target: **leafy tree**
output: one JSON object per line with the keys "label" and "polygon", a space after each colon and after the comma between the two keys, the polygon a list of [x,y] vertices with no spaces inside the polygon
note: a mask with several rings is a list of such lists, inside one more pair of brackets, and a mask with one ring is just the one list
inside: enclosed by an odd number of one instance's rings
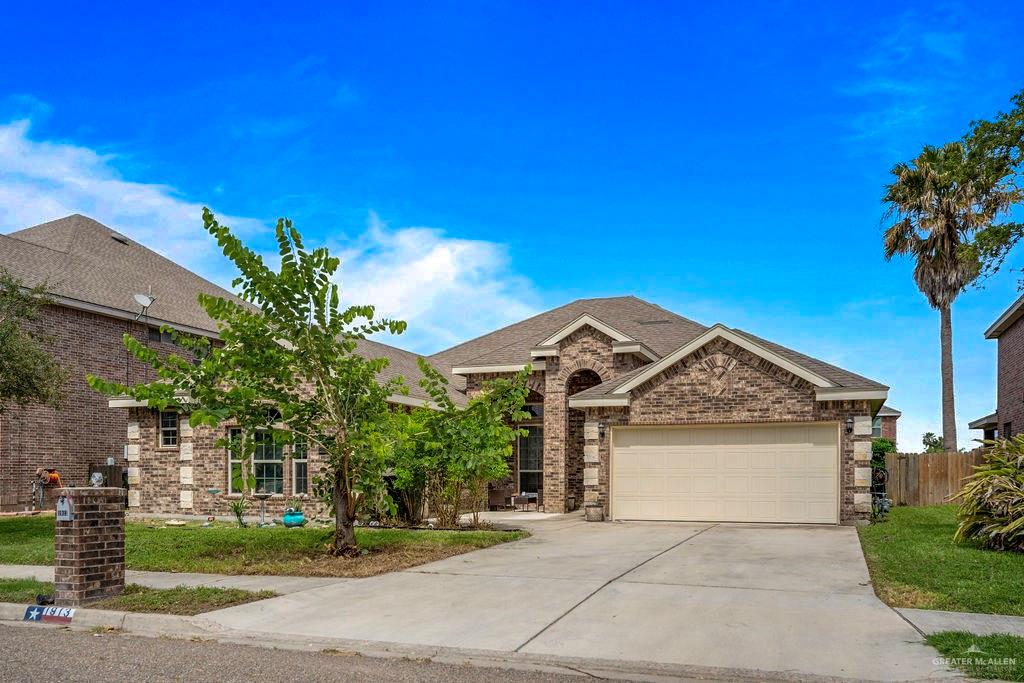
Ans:
{"label": "leafy tree", "polygon": [[464,408],[456,407],[447,390],[448,380],[421,358],[418,363],[423,377],[420,383],[430,396],[433,407],[414,408],[406,424],[412,433],[405,441],[408,447],[395,449],[401,456],[395,467],[397,487],[407,492],[422,491],[439,526],[452,527],[457,525],[464,500],[468,499],[476,525],[479,521],[476,514],[486,501],[486,485],[508,475],[508,462],[514,440],[526,431],[513,425],[529,416],[523,409],[528,392],[526,382],[532,369],[527,367],[511,378],[498,378],[485,383],[483,391],[470,399]]}
{"label": "leafy tree", "polygon": [[43,285],[28,289],[16,278],[4,269],[0,269],[0,414],[12,405],[23,406],[33,403],[45,404],[56,408],[60,405],[62,384],[67,377],[56,359],[43,348],[47,338],[31,330],[31,322],[37,319],[42,308],[49,302]]}
{"label": "leafy tree", "polygon": [[941,379],[942,383],[942,422],[944,443],[955,449],[957,442],[954,397],[951,306],[958,295],[979,276],[983,265],[972,241],[979,232],[993,228],[998,220],[1020,197],[1019,191],[1008,182],[1004,167],[977,163],[963,143],[950,143],[942,147],[926,147],[912,162],[896,164],[891,171],[894,181],[886,187],[884,200],[888,206],[886,217],[895,220],[884,232],[884,253],[887,261],[896,256],[910,256],[915,260],[914,281],[930,305],[940,312]]}
{"label": "leafy tree", "polygon": [[936,453],[943,452],[946,450],[944,446],[944,437],[938,436],[931,432],[928,432],[922,435],[922,443],[926,453]]}
{"label": "leafy tree", "polygon": [[[981,120],[972,122],[970,130],[964,139],[971,155],[972,163],[989,169],[989,173],[1003,174],[1014,188],[1019,189],[1024,185],[1024,89],[1012,98],[1013,108],[1006,112],[1001,112],[991,120]],[[1011,250],[1024,235],[1024,223],[1007,221],[979,231],[973,245],[982,264],[983,274],[989,275],[998,271]]]}
{"label": "leafy tree", "polygon": [[402,333],[405,322],[375,319],[372,305],[341,307],[339,287],[332,282],[341,262],[324,248],[307,250],[290,220],[280,219],[275,230],[282,265],[275,271],[204,209],[204,226],[241,273],[233,282],[244,302],[202,294],[198,301],[218,326],[221,344],[211,344],[208,339],[181,335],[165,327],[190,356],[160,355],[128,335],[124,341],[130,352],[156,369],[157,382],[128,387],[89,377],[92,387],[107,394],[128,394],[157,408],[176,407],[191,413],[190,424],[214,427],[227,422],[242,427],[242,438],[229,443],[225,436],[220,444],[240,449],[246,463],[254,451],[257,433],[269,434],[275,443],[288,444],[301,440],[309,448],[318,448],[326,469],[318,484],[329,489],[336,525],[333,552],[343,556],[358,552],[353,525],[360,510],[387,496],[383,480],[391,434],[388,396],[400,390],[400,380],[381,381],[378,374],[387,366],[387,359],[365,359],[355,352],[358,340],[377,332]]}
{"label": "leafy tree", "polygon": [[872,454],[883,454],[896,452],[897,450],[896,444],[890,439],[883,437],[877,437],[872,440]]}

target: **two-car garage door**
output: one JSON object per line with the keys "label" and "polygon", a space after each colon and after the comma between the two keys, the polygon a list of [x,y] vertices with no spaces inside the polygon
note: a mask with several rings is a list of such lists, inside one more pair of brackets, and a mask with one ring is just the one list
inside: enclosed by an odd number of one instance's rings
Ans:
{"label": "two-car garage door", "polygon": [[676,427],[620,427],[612,429],[611,482],[611,514],[614,519],[641,520],[838,523],[838,424],[801,424]]}

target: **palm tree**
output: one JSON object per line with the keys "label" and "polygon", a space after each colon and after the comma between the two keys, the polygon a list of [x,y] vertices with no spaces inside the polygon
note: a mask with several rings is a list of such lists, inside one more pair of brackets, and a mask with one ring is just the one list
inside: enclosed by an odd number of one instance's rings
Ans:
{"label": "palm tree", "polygon": [[890,171],[896,179],[886,187],[884,201],[888,206],[885,218],[895,220],[884,232],[884,250],[887,261],[899,254],[915,258],[914,280],[930,305],[940,312],[940,327],[943,442],[947,449],[955,450],[957,445],[954,396],[951,306],[958,295],[979,276],[982,264],[972,239],[978,232],[987,228],[1019,198],[1017,190],[1007,182],[1005,165],[980,162],[963,143],[956,142],[940,147],[925,147],[919,156],[908,164],[899,163]]}

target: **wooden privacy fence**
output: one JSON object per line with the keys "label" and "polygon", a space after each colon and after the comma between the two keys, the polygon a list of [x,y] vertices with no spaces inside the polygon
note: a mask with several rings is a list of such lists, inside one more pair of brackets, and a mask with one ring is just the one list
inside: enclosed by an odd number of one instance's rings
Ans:
{"label": "wooden privacy fence", "polygon": [[974,466],[983,463],[983,449],[977,449],[966,453],[934,453],[912,454],[892,453],[886,454],[886,465],[889,475],[886,491],[893,504],[915,506],[947,503],[961,488],[964,478],[974,473]]}

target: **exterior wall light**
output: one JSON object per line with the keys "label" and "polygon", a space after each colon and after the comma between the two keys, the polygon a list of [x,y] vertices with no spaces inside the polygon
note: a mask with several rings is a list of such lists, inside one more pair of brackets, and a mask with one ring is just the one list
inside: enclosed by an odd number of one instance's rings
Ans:
{"label": "exterior wall light", "polygon": [[848,417],[845,421],[845,431],[848,435],[853,433],[854,425],[854,421],[852,417]]}
{"label": "exterior wall light", "polygon": [[606,424],[603,422],[598,422],[598,429],[599,439],[602,440],[604,439],[606,428]]}

